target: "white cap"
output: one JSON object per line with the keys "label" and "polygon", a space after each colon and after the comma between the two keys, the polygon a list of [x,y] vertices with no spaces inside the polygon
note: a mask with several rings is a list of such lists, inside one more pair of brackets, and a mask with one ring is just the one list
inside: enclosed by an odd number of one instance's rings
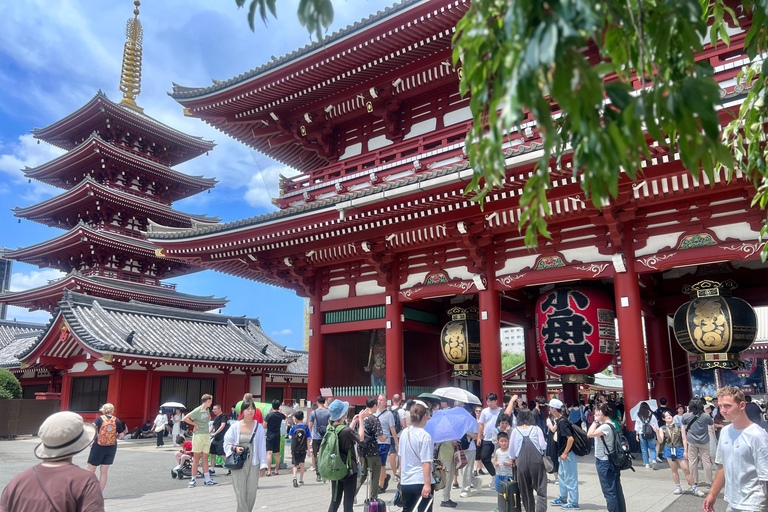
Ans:
{"label": "white cap", "polygon": [[552,407],[558,410],[561,410],[563,406],[563,402],[558,399],[551,399],[549,403],[546,404],[547,406]]}

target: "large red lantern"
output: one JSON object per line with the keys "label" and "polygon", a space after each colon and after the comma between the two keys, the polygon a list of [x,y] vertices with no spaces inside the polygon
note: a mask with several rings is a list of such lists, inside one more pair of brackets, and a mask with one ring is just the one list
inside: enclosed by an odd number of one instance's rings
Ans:
{"label": "large red lantern", "polygon": [[612,363],[615,350],[615,314],[613,302],[606,293],[598,289],[583,287],[559,287],[541,295],[536,303],[536,332],[539,356],[547,368],[560,375],[563,383],[584,383],[593,382],[595,373],[599,373]]}

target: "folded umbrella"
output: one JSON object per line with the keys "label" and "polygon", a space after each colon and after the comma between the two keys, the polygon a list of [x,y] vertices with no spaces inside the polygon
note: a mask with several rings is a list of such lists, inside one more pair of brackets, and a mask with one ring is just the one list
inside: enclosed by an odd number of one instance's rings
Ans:
{"label": "folded umbrella", "polygon": [[432,438],[433,443],[437,443],[445,441],[457,441],[466,433],[478,433],[478,424],[476,419],[463,408],[457,407],[449,409],[435,411],[433,415],[428,421],[424,429]]}
{"label": "folded umbrella", "polygon": [[433,394],[443,398],[461,402],[466,404],[467,403],[481,405],[483,405],[479,398],[470,392],[464,389],[456,387],[443,387],[435,390]]}

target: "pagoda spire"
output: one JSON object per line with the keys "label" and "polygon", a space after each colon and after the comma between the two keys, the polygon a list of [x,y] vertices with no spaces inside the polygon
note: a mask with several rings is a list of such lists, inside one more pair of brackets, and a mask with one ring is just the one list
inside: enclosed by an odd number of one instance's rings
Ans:
{"label": "pagoda spire", "polygon": [[138,18],[139,12],[140,0],[134,0],[134,18],[127,21],[126,28],[126,41],[124,47],[123,58],[119,90],[123,93],[123,99],[119,103],[142,113],[143,109],[136,104],[135,98],[141,93],[142,42],[143,38],[143,29],[140,21]]}

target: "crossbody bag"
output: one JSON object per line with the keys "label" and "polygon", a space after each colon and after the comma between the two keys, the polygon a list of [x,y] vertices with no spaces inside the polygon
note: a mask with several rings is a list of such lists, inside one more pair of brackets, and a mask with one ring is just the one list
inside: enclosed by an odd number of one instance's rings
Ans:
{"label": "crossbody bag", "polygon": [[242,454],[238,454],[234,448],[240,447],[234,444],[232,453],[226,457],[224,467],[230,470],[238,470],[242,469],[250,454],[250,447],[253,443],[256,433],[259,427],[259,423],[256,423],[253,430],[248,446],[244,446]]}

